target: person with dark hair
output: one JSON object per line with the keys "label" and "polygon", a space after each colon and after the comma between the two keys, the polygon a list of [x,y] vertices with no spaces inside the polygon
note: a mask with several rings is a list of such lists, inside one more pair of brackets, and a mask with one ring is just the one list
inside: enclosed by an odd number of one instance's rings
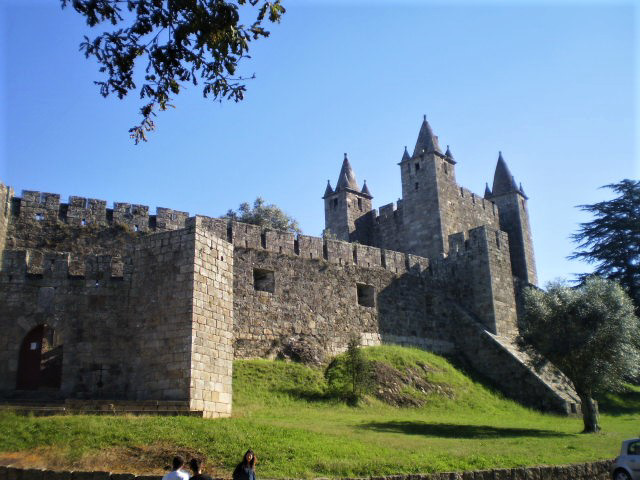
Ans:
{"label": "person with dark hair", "polygon": [[189,474],[185,471],[182,468],[184,464],[184,460],[181,456],[177,455],[173,458],[172,467],[173,465],[173,470],[165,475],[162,480],[189,480]]}
{"label": "person with dark hair", "polygon": [[236,467],[233,473],[233,480],[256,480],[255,469],[255,464],[257,463],[257,459],[253,451],[250,448],[245,454],[242,460]]}
{"label": "person with dark hair", "polygon": [[210,476],[202,473],[202,466],[203,462],[195,458],[192,458],[189,463],[190,467],[193,472],[193,477],[192,475],[191,480],[213,480]]}

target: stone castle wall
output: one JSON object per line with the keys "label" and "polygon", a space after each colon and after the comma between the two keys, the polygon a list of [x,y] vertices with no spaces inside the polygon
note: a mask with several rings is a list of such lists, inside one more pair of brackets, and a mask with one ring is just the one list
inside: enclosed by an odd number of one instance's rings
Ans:
{"label": "stone castle wall", "polygon": [[[15,389],[18,359],[22,338],[37,325],[46,324],[54,328],[56,345],[62,349],[62,380],[58,396],[76,398],[103,398],[137,400],[156,399],[190,401],[192,410],[202,411],[204,416],[229,416],[231,408],[231,394],[233,318],[233,246],[192,222],[185,228],[155,233],[138,218],[131,219],[146,227],[137,233],[118,225],[84,223],[72,226],[52,214],[64,210],[49,200],[56,196],[48,195],[40,206],[51,206],[48,213],[24,209],[11,219],[7,237],[16,249],[5,249],[0,275],[0,318],[7,335],[2,337],[0,357],[0,390],[7,397]],[[33,232],[56,233],[55,242],[45,243],[46,238],[34,236]],[[60,252],[54,248],[67,248],[72,251]]]}
{"label": "stone castle wall", "polygon": [[13,190],[0,182],[0,263],[2,260],[2,255],[4,250],[11,211],[11,200],[13,196]]}
{"label": "stone castle wall", "polygon": [[537,284],[537,276],[534,258],[532,236],[526,204],[524,197],[517,193],[506,194],[493,196],[492,199],[499,206],[500,216],[500,228],[509,234],[509,238],[510,250],[513,252],[512,257],[512,266],[514,275],[531,284]]}
{"label": "stone castle wall", "polygon": [[[361,242],[384,248],[413,253],[430,258],[440,258],[448,252],[448,237],[453,234],[465,232],[479,226],[486,226],[497,231],[500,227],[498,208],[495,203],[456,184],[454,166],[436,155],[424,155],[401,164],[403,188],[403,199],[398,201],[397,207],[392,203],[373,210],[356,222],[356,235]],[[421,167],[416,170],[416,164]]]}
{"label": "stone castle wall", "polygon": [[[131,382],[119,380],[133,377],[133,366],[118,362],[117,358],[123,358],[121,352],[136,352],[132,337],[126,329],[126,302],[129,280],[125,281],[125,268],[112,268],[112,258],[105,256],[89,256],[80,264],[72,264],[68,254],[24,251],[5,251],[0,279],[0,317],[5,334],[0,337],[0,388],[4,394],[15,389],[20,345],[25,335],[39,324],[48,324],[54,328],[57,336],[56,346],[63,346],[63,375],[60,391],[61,395],[100,395],[104,392],[117,397],[128,396]],[[98,387],[100,378],[104,386]]]}
{"label": "stone castle wall", "polygon": [[[5,394],[15,388],[16,366],[21,339],[36,325],[46,323],[54,327],[64,350],[61,395],[80,398],[153,399],[188,401],[190,408],[210,416],[230,415],[233,357],[259,357],[279,355],[288,343],[311,339],[326,355],[343,351],[350,336],[358,333],[365,344],[394,343],[416,346],[441,353],[459,353],[462,344],[456,334],[458,317],[444,306],[453,301],[491,333],[510,339],[516,330],[515,298],[509,260],[509,243],[505,233],[485,226],[448,236],[448,256],[433,259],[360,244],[261,229],[256,226],[157,208],[153,217],[146,206],[119,203],[107,210],[105,201],[71,198],[69,204],[60,204],[58,195],[25,191],[25,199],[11,198],[0,284],[0,317],[9,334],[0,353],[0,390]],[[398,216],[392,210],[382,209],[385,220]]]}
{"label": "stone castle wall", "polygon": [[234,313],[234,298],[233,283],[234,261],[233,246],[225,240],[203,227],[203,217],[197,217],[189,220],[189,225],[194,228],[195,252],[195,259],[190,267],[194,270],[190,280],[193,284],[191,331],[191,342],[189,398],[191,410],[202,411],[206,417],[230,416],[232,403],[232,371],[234,354],[233,345]]}

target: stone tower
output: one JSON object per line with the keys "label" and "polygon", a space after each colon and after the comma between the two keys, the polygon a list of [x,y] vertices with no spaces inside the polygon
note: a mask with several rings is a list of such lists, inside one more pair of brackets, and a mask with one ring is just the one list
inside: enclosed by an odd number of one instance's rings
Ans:
{"label": "stone tower", "polygon": [[492,189],[487,186],[485,192],[485,198],[489,199],[498,205],[500,229],[508,233],[512,270],[513,275],[530,284],[537,284],[537,279],[531,232],[527,207],[527,198],[521,186],[517,185],[500,151],[494,177]]}
{"label": "stone tower", "polygon": [[424,116],[413,153],[410,156],[406,148],[400,163],[405,232],[405,251],[430,258],[436,258],[447,251],[447,237],[450,232],[446,224],[446,217],[442,215],[443,203],[441,198],[443,191],[449,190],[455,183],[454,160],[448,149],[446,154],[442,152],[437,139]]}
{"label": "stone tower", "polygon": [[358,186],[353,170],[345,152],[343,162],[334,192],[328,180],[324,196],[325,208],[325,227],[340,240],[349,241],[357,240],[354,233],[356,229],[355,222],[372,210],[372,197],[365,182],[361,190]]}

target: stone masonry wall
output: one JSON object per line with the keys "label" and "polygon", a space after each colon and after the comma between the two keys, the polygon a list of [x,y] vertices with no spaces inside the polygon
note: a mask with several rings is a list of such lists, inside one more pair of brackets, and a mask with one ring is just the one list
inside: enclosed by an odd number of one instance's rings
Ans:
{"label": "stone masonry wall", "polygon": [[129,322],[129,331],[136,336],[138,345],[127,360],[134,366],[131,399],[140,400],[150,399],[189,400],[190,386],[191,351],[194,285],[195,233],[193,229],[183,229],[143,237],[136,245],[133,260],[133,269],[131,283]]}
{"label": "stone masonry wall", "polygon": [[107,201],[74,196],[69,197],[68,203],[60,203],[60,195],[33,191],[22,191],[22,198],[16,197],[11,198],[11,213],[6,238],[6,249],[33,249],[77,252],[83,254],[98,254],[123,255],[132,241],[146,233],[159,232],[184,228],[188,217],[188,213],[160,207],[156,208],[156,215],[149,215],[149,206],[127,203],[115,202],[112,208],[107,208]]}
{"label": "stone masonry wall", "polygon": [[68,253],[45,253],[34,251],[5,251],[0,279],[0,327],[4,333],[0,337],[0,390],[6,395],[15,389],[19,349],[26,334],[39,324],[49,324],[55,331],[55,346],[62,348],[63,357],[61,395],[81,398],[89,396],[123,398],[131,394],[132,366],[125,361],[126,353],[136,352],[135,337],[129,328],[126,310],[132,265],[107,256],[92,256],[73,260]]}
{"label": "stone masonry wall", "polygon": [[191,401],[191,409],[203,411],[204,416],[229,416],[231,408],[231,377],[233,322],[233,252],[231,244],[209,232],[193,225],[188,228],[139,237],[132,247],[131,257],[113,257],[105,255],[79,257],[71,253],[5,250],[0,279],[0,326],[6,334],[1,337],[0,366],[0,391],[7,397],[15,389],[19,347],[25,335],[37,325],[48,324],[54,329],[58,345],[63,349],[62,384],[60,390],[51,394],[69,398],[102,398],[136,400],[158,399]]}
{"label": "stone masonry wall", "polygon": [[0,265],[2,261],[2,257],[5,246],[7,233],[11,211],[11,200],[13,196],[13,190],[0,182]]}
{"label": "stone masonry wall", "polygon": [[517,192],[514,192],[492,197],[498,206],[500,213],[500,228],[509,234],[509,242],[513,275],[530,284],[537,284],[537,276],[535,264],[531,231],[525,198]]}
{"label": "stone masonry wall", "polygon": [[430,282],[474,314],[491,333],[512,337],[517,333],[517,318],[515,296],[510,269],[508,243],[506,233],[482,227],[478,227],[467,232],[449,236],[449,257],[432,262]]}
{"label": "stone masonry wall", "polygon": [[[494,469],[460,472],[440,472],[428,474],[407,474],[360,478],[355,480],[375,479],[380,480],[609,480],[611,476],[612,459],[592,462],[551,466],[540,466]],[[35,469],[28,469],[0,466],[0,480],[162,480],[162,475],[136,475],[124,473],[113,473],[102,471],[91,472],[83,471],[58,471]],[[217,477],[213,480],[223,480],[228,477]]]}
{"label": "stone masonry wall", "polygon": [[[231,234],[234,246],[234,287],[235,357],[253,357],[276,356],[291,338],[312,338],[326,353],[334,353],[344,349],[349,338],[353,333],[360,335],[367,344],[376,344],[382,341],[420,346],[434,351],[450,352],[454,346],[448,340],[447,326],[438,323],[438,318],[427,316],[422,274],[428,266],[428,259],[342,241],[301,236],[296,241],[291,233],[270,231],[262,232],[259,227],[242,224],[233,224]],[[364,306],[358,303],[358,288],[362,292],[374,291],[372,303]],[[208,218],[208,226],[213,229],[216,222]],[[266,279],[266,284],[261,286],[260,275]]]}
{"label": "stone masonry wall", "polygon": [[233,246],[224,239],[217,237],[215,231],[206,230],[207,221],[200,216],[188,221],[195,226],[195,255],[193,281],[193,310],[191,340],[190,392],[189,394],[191,410],[202,411],[205,417],[231,416],[232,398],[233,334],[234,321],[233,310]]}
{"label": "stone masonry wall", "polygon": [[[232,357],[276,356],[288,343],[310,338],[326,353],[340,352],[353,332],[360,335],[366,345],[385,342],[419,346],[433,351],[452,353],[465,344],[456,339],[457,320],[439,307],[453,298],[492,332],[510,339],[515,330],[515,309],[506,233],[483,227],[448,236],[449,257],[433,259],[360,244],[261,229],[257,226],[204,217],[187,218],[188,213],[158,208],[154,217],[145,206],[117,203],[109,210],[103,201],[71,197],[68,204],[60,204],[58,195],[24,191],[23,198],[11,198],[0,282],[0,326],[9,334],[0,342],[0,391],[14,390],[19,345],[29,330],[42,323],[52,325],[64,350],[62,387],[59,394],[70,398],[156,399],[188,401],[192,410],[202,410],[205,416],[224,416],[230,414]],[[396,211],[381,208],[382,226],[393,222],[395,230],[387,237],[390,244],[408,235],[403,226],[407,207],[403,200]],[[441,225],[434,232],[420,222],[415,227],[435,245],[442,234]],[[454,193],[474,204],[475,198],[458,189]],[[429,162],[425,161],[420,172],[428,174]],[[375,221],[371,213],[361,218]],[[4,227],[0,215],[0,237]]]}
{"label": "stone masonry wall", "polygon": [[392,203],[379,208],[379,213],[374,211],[357,227],[370,229],[371,244],[379,247],[412,253],[430,258],[440,258],[448,252],[448,236],[455,233],[464,232],[482,225],[495,229],[499,229],[498,209],[494,203],[479,196],[468,190],[457,185],[454,166],[436,154],[423,154],[401,162],[401,172],[403,199],[398,202],[398,208],[394,210]]}

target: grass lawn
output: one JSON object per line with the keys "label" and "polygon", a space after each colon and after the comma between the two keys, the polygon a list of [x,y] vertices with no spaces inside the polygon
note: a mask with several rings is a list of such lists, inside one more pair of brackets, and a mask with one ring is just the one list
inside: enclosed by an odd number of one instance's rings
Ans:
{"label": "grass lawn", "polygon": [[[164,452],[179,451],[196,452],[206,457],[209,472],[228,475],[248,447],[254,448],[259,460],[258,475],[264,477],[333,477],[480,469],[545,464],[562,464],[616,457],[621,439],[640,435],[640,389],[632,386],[625,394],[609,395],[602,399],[601,434],[581,435],[582,420],[538,413],[508,400],[466,376],[441,357],[414,349],[386,346],[365,349],[367,356],[402,370],[420,364],[431,367],[425,377],[432,383],[447,385],[455,398],[434,394],[427,395],[425,406],[417,408],[395,408],[373,398],[363,405],[352,408],[329,395],[322,371],[293,363],[263,360],[247,360],[234,362],[234,417],[229,419],[206,420],[186,417],[111,417],[89,416],[24,417],[6,413],[0,415],[0,452],[20,452],[25,455],[40,451],[70,467],[94,466],[109,470],[131,471],[125,459],[120,462],[113,452],[121,452],[126,458],[149,447],[161,446]],[[96,458],[106,458],[102,466]]]}

